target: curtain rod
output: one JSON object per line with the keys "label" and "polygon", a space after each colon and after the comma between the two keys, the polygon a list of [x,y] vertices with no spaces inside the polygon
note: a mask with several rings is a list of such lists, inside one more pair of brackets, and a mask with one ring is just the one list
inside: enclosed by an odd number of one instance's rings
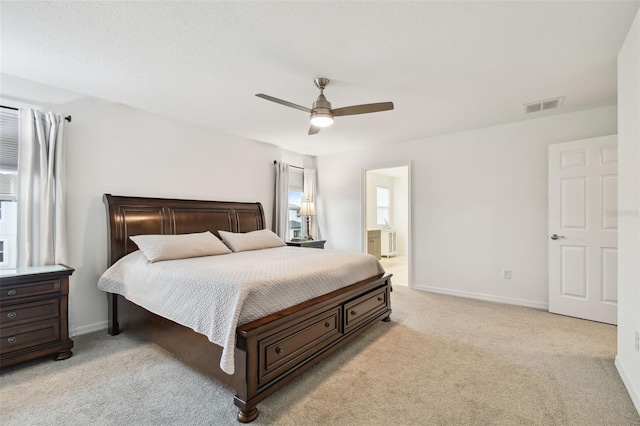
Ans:
{"label": "curtain rod", "polygon": [[[1,105],[0,106],[2,108],[3,108],[11,110],[19,111],[19,108],[12,107]],[[70,122],[72,121],[72,117],[70,115],[66,117],[65,116],[65,120],[68,122]]]}
{"label": "curtain rod", "polygon": [[[289,167],[298,169],[303,170],[305,170],[303,169],[305,168],[296,166],[290,165],[289,166]],[[277,160],[274,160],[274,165],[277,164]]]}

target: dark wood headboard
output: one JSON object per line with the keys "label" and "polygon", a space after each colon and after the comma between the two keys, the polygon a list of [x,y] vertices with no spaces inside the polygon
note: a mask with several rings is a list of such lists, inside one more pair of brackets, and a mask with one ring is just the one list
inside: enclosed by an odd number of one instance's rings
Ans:
{"label": "dark wood headboard", "polygon": [[258,203],[206,201],[117,196],[105,193],[103,199],[107,208],[108,246],[108,267],[125,255],[138,249],[129,236],[148,234],[180,234],[210,231],[219,237],[218,230],[234,232],[248,232],[265,228],[265,219],[262,205]]}

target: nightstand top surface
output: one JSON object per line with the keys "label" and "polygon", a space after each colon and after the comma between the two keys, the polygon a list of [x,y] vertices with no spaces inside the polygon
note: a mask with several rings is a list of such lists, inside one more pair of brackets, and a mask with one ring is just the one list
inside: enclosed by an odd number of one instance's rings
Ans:
{"label": "nightstand top surface", "polygon": [[65,271],[70,269],[62,265],[45,265],[43,266],[36,266],[20,268],[0,269],[0,277],[15,277],[29,275],[40,274]]}
{"label": "nightstand top surface", "polygon": [[320,248],[324,248],[324,247],[326,240],[302,240],[298,241],[286,241],[287,246],[302,247]]}

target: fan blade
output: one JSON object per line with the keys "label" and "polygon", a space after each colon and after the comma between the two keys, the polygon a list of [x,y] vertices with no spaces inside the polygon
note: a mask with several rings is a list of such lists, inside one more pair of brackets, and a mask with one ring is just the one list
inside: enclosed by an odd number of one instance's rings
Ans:
{"label": "fan blade", "polygon": [[311,109],[283,100],[268,95],[262,94],[256,94],[255,96],[286,106],[300,110],[309,113],[311,112]]}
{"label": "fan blade", "polygon": [[344,116],[361,114],[378,112],[390,110],[394,110],[394,106],[392,102],[384,102],[380,103],[366,104],[344,107],[331,110],[331,113],[335,116]]}
{"label": "fan blade", "polygon": [[308,135],[313,135],[319,133],[319,132],[321,129],[321,127],[316,127],[318,126],[311,125],[309,129]]}

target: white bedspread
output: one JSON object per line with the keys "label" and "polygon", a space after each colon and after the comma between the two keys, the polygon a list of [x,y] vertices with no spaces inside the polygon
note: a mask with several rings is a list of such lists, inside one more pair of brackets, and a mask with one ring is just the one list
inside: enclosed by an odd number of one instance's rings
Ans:
{"label": "white bedspread", "polygon": [[210,341],[223,347],[220,368],[228,374],[234,374],[234,364],[235,330],[237,326],[333,291],[383,272],[383,268],[375,257],[368,254],[293,247],[274,248],[221,255],[149,263],[140,251],[133,252],[119,260],[100,277],[98,287],[102,290],[118,294],[156,314],[188,327],[208,337]]}

